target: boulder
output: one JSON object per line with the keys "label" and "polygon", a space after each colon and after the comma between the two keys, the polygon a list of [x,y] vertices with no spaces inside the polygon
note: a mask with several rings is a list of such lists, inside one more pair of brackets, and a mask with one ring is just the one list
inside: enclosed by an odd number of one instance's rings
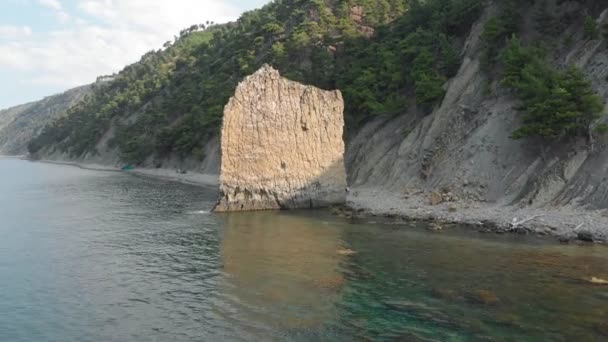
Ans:
{"label": "boulder", "polygon": [[430,224],[429,225],[427,228],[428,230],[438,232],[443,230],[443,226],[438,222],[434,222]]}
{"label": "boulder", "polygon": [[221,138],[220,197],[214,210],[218,212],[322,207],[345,202],[347,185],[344,158],[345,145],[343,139],[344,117],[344,103],[340,91],[326,91],[282,78],[278,71],[265,64],[261,69],[239,84],[234,95],[225,107]]}
{"label": "boulder", "polygon": [[432,296],[436,298],[441,299],[453,300],[457,298],[457,297],[454,291],[452,290],[441,288],[433,288],[431,291]]}
{"label": "boulder", "polygon": [[469,294],[468,298],[470,302],[475,304],[490,305],[496,305],[500,303],[500,300],[495,293],[487,290],[476,290]]}
{"label": "boulder", "polygon": [[443,197],[440,193],[436,192],[432,192],[430,195],[429,200],[430,205],[434,206],[440,204],[444,201]]}
{"label": "boulder", "polygon": [[577,235],[578,240],[589,242],[594,242],[594,234],[590,231],[586,230],[582,230],[578,232]]}

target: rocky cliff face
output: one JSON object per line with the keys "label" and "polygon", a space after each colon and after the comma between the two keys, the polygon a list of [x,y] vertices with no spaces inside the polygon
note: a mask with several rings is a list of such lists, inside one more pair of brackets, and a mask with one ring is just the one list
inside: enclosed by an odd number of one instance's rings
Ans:
{"label": "rocky cliff face", "polygon": [[343,118],[344,103],[340,91],[324,91],[314,87],[304,85],[282,78],[277,71],[267,65],[241,83],[225,108],[221,138],[220,199],[215,211],[229,211],[319,207],[334,203],[345,202],[346,175],[344,165]]}
{"label": "rocky cliff face", "polygon": [[23,155],[27,153],[27,145],[31,139],[38,135],[45,126],[63,114],[72,106],[84,98],[90,91],[90,86],[83,86],[66,91],[63,93],[47,97],[42,100],[18,106],[0,111],[0,154],[11,155]]}
{"label": "rocky cliff face", "polygon": [[[483,17],[473,29],[463,51],[464,59],[457,76],[447,83],[447,92],[442,104],[429,115],[423,115],[414,109],[403,115],[379,118],[366,126],[350,141],[347,156],[350,185],[362,189],[379,189],[402,194],[420,191],[440,191],[446,189],[459,197],[508,205],[543,207],[554,205],[568,205],[590,208],[608,208],[608,153],[606,137],[597,139],[592,150],[586,140],[576,143],[547,145],[533,139],[515,140],[510,137],[512,132],[521,126],[521,114],[516,111],[517,102],[511,94],[497,87],[493,95],[487,95],[488,78],[481,70],[482,45],[480,38],[484,23],[496,8],[490,5]],[[582,69],[604,101],[608,96],[608,51],[605,37],[594,40],[584,39],[580,25],[569,25],[564,34],[573,38],[574,44],[551,52],[556,64],[564,66],[574,64]],[[577,2],[564,2],[555,6],[556,14],[579,16],[583,10]],[[596,19],[600,27],[608,22],[608,8]],[[523,38],[539,38],[532,28],[527,28]],[[535,13],[534,5],[528,13]]]}

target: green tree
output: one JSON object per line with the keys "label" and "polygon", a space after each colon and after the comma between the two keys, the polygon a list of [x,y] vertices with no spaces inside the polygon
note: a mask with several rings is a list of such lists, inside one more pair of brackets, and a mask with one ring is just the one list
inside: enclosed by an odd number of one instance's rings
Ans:
{"label": "green tree", "polygon": [[602,100],[595,94],[590,82],[585,79],[581,71],[573,66],[564,71],[558,71],[549,66],[538,49],[523,46],[515,36],[510,42],[501,56],[504,69],[502,84],[514,90],[521,103],[518,108],[522,113],[523,125],[513,133],[513,138],[518,139],[533,136],[541,137],[549,141],[560,140],[578,136],[586,136],[593,122],[600,117],[604,107]]}
{"label": "green tree", "polygon": [[598,39],[599,37],[599,28],[597,22],[590,16],[586,16],[584,20],[584,35],[586,39],[592,39],[590,40]]}
{"label": "green tree", "polygon": [[506,0],[502,4],[499,14],[488,19],[484,27],[481,37],[484,49],[484,53],[482,61],[482,65],[487,72],[496,64],[498,56],[508,38],[517,33],[521,24],[522,19],[518,11],[518,0]]}

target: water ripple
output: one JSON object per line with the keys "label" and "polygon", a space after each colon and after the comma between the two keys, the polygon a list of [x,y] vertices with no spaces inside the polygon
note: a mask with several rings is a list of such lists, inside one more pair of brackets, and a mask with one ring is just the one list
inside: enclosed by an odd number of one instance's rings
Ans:
{"label": "water ripple", "polygon": [[216,215],[209,212],[214,203],[215,191],[156,180],[16,161],[0,161],[0,341],[384,341],[511,340],[601,340],[608,299],[607,290],[586,284],[582,279],[589,276],[608,277],[608,254],[606,249],[559,249],[552,245],[513,244],[459,233],[429,234],[411,224],[401,226],[357,223],[330,216],[324,212],[261,213]]}

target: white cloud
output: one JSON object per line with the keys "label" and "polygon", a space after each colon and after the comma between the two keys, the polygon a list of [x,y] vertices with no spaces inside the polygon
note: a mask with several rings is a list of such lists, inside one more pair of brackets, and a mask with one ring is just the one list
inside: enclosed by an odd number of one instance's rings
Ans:
{"label": "white cloud", "polygon": [[53,11],[53,13],[57,20],[61,23],[65,23],[71,18],[69,14],[64,10],[62,5],[59,0],[38,0],[38,3],[42,6],[47,8]]}
{"label": "white cloud", "polygon": [[151,34],[167,36],[167,30],[174,34],[181,29],[196,23],[201,23],[207,20],[212,20],[218,22],[224,22],[235,19],[239,13],[238,9],[219,0],[178,0],[174,1],[160,0],[130,0],[126,1],[106,0],[81,0],[78,7],[88,14],[110,23],[115,27],[120,27]]}
{"label": "white cloud", "polygon": [[39,3],[43,6],[50,8],[54,10],[62,10],[62,6],[59,0],[38,0]]}
{"label": "white cloud", "polygon": [[236,19],[242,10],[218,0],[76,0],[78,11],[67,12],[59,0],[38,0],[39,3],[55,13],[57,19],[64,23],[59,29],[41,33],[32,31],[28,28],[12,28],[0,26],[0,37],[9,37],[7,42],[0,41],[0,70],[20,70],[22,76],[16,83],[32,85],[50,85],[57,86],[58,90],[94,81],[97,76],[116,72],[126,65],[136,61],[147,51],[160,48],[165,41],[169,40],[182,29],[196,23],[202,23],[206,21],[224,22]]}
{"label": "white cloud", "polygon": [[4,25],[0,25],[0,39],[5,39],[12,40],[32,35],[32,29],[28,26],[18,26]]}
{"label": "white cloud", "polygon": [[55,14],[56,18],[62,23],[66,23],[67,21],[71,19],[71,16],[66,12],[62,10],[60,11],[56,11]]}

